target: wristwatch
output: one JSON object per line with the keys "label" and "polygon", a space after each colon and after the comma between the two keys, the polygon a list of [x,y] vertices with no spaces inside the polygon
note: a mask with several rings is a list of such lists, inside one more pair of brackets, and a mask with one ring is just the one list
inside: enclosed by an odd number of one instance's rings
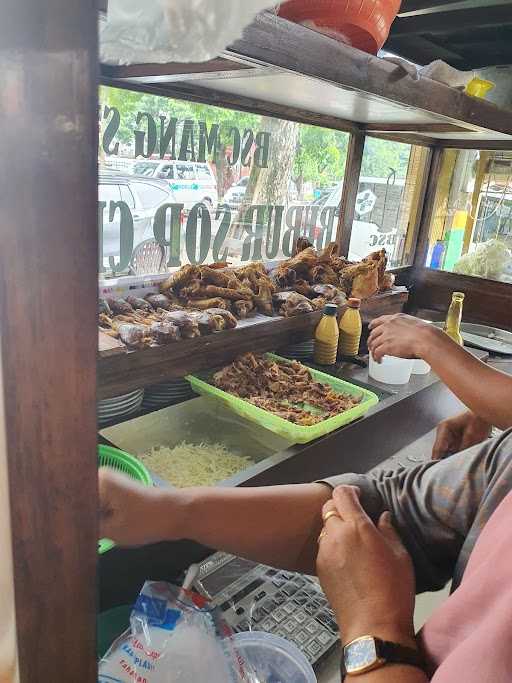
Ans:
{"label": "wristwatch", "polygon": [[419,652],[411,648],[396,643],[385,641],[370,635],[365,635],[350,642],[344,646],[341,666],[342,682],[347,675],[356,676],[384,666],[388,664],[404,664],[413,666],[424,670],[424,664],[423,659]]}

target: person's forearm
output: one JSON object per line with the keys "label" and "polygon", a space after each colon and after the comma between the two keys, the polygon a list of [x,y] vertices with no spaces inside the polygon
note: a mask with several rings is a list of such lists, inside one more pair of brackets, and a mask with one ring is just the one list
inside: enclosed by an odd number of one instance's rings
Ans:
{"label": "person's forearm", "polygon": [[512,426],[512,377],[493,368],[481,361],[454,342],[446,335],[436,328],[432,328],[423,341],[421,349],[421,357],[430,364],[433,370],[458,398],[473,412],[488,423],[503,429]]}
{"label": "person's forearm", "polygon": [[[242,556],[255,561],[279,567],[314,574],[317,549],[317,539],[322,527],[322,506],[332,495],[331,489],[322,483],[299,485],[253,488],[206,488],[186,489],[180,492],[178,520],[172,519],[170,523],[175,529],[177,521],[183,532],[183,537],[203,544],[209,547]],[[164,527],[170,515],[176,515],[176,492],[173,493],[171,502],[168,494],[162,491],[157,517],[162,525],[160,535],[163,539],[171,537]],[[173,511],[166,513],[166,508]]]}

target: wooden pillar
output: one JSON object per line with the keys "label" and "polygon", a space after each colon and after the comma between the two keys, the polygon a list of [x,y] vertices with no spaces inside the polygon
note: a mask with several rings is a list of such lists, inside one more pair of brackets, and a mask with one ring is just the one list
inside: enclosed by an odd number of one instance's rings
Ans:
{"label": "wooden pillar", "polygon": [[347,156],[343,188],[340,208],[336,241],[337,241],[339,254],[343,256],[348,256],[352,231],[352,226],[355,213],[355,206],[358,192],[360,175],[364,150],[365,139],[365,135],[360,132],[351,133]]}
{"label": "wooden pillar", "polygon": [[0,317],[7,453],[12,526],[16,616],[21,683],[92,683],[96,682],[95,639],[97,516],[96,431],[97,266],[97,0],[3,0],[0,27],[0,115],[3,133],[0,166]]}

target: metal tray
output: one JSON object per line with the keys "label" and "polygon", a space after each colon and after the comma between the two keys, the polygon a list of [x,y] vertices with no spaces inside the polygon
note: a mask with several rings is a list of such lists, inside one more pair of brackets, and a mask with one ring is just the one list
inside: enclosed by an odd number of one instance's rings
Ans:
{"label": "metal tray", "polygon": [[[470,346],[496,353],[507,355],[512,355],[512,333],[501,329],[485,325],[466,323],[461,323],[461,335],[465,343]],[[442,328],[445,323],[433,323],[438,327]]]}

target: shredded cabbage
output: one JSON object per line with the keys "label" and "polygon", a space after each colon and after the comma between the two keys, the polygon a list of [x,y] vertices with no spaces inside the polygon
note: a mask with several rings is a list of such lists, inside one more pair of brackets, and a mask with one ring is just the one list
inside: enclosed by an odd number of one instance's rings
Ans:
{"label": "shredded cabbage", "polygon": [[510,252],[504,243],[497,239],[492,239],[479,245],[473,253],[462,256],[454,267],[454,272],[461,274],[481,277],[491,279],[500,279],[506,269],[512,262],[512,258]]}
{"label": "shredded cabbage", "polygon": [[184,441],[173,448],[160,445],[154,447],[148,452],[138,457],[154,474],[178,488],[183,488],[191,486],[211,486],[230,477],[254,463],[249,457],[236,455],[227,450],[224,445],[217,443],[212,444],[208,443],[191,444]]}

